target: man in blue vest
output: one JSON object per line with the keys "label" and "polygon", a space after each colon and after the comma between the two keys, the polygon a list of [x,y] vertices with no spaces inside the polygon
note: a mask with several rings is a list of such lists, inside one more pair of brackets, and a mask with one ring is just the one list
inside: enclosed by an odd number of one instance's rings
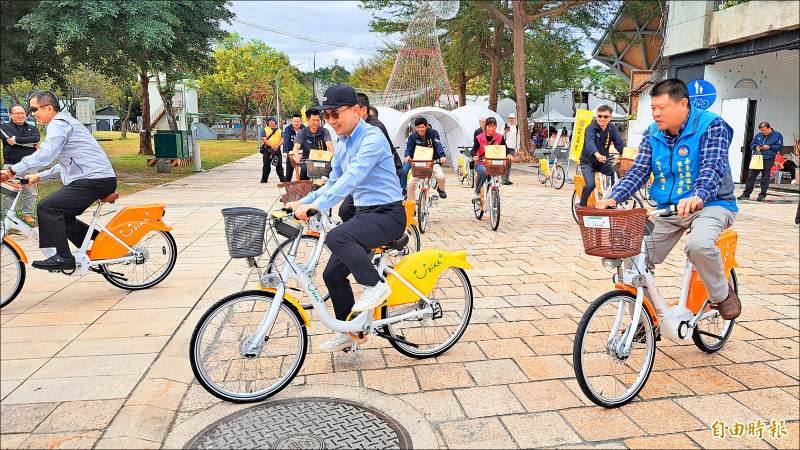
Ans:
{"label": "man in blue vest", "polygon": [[651,109],[655,121],[643,135],[638,154],[632,167],[614,188],[607,198],[598,202],[598,208],[605,208],[626,200],[648,181],[651,172],[656,176],[649,193],[661,209],[676,204],[678,215],[664,218],[656,217],[654,229],[650,237],[653,251],[648,262],[650,269],[662,262],[687,229],[691,230],[686,243],[685,251],[707,289],[712,308],[717,308],[724,320],[737,318],[741,311],[741,304],[731,285],[725,279],[720,250],[715,244],[722,232],[734,223],[738,210],[727,152],[733,135],[733,129],[720,117],[710,112],[690,106],[687,85],[678,79],[667,79],[656,84],[651,91]]}

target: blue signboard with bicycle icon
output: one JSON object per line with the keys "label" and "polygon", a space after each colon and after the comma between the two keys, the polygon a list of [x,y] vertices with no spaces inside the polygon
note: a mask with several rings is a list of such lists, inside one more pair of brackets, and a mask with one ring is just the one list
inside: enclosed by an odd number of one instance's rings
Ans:
{"label": "blue signboard with bicycle icon", "polygon": [[705,110],[709,108],[716,100],[717,94],[715,87],[710,82],[703,80],[695,80],[688,83],[687,85],[689,92],[689,100],[691,105],[697,108]]}

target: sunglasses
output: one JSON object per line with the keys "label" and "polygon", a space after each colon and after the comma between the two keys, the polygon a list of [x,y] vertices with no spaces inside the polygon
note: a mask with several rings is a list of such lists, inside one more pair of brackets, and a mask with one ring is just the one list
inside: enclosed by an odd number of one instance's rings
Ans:
{"label": "sunglasses", "polygon": [[599,119],[608,119],[612,116],[610,115],[597,115],[596,117]]}
{"label": "sunglasses", "polygon": [[327,121],[332,119],[334,120],[338,120],[341,113],[342,113],[346,110],[352,107],[353,106],[348,106],[343,109],[325,110],[322,114],[323,118]]}
{"label": "sunglasses", "polygon": [[35,113],[42,108],[46,106],[52,106],[50,105],[41,105],[38,107],[29,106],[29,112],[31,113]]}

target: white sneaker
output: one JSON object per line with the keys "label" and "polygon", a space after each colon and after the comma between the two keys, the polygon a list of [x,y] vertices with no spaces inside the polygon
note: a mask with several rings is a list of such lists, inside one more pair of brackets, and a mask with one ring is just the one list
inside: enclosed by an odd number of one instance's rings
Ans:
{"label": "white sneaker", "polygon": [[[339,332],[334,335],[334,337],[320,345],[319,350],[325,352],[333,352],[347,348],[351,346],[354,340],[348,333]],[[358,342],[361,343],[365,342],[367,339],[367,335],[363,339],[359,339]]]}
{"label": "white sneaker", "polygon": [[352,308],[352,311],[357,312],[366,311],[380,306],[392,293],[391,289],[386,281],[380,281],[374,286],[368,286],[364,287],[360,298]]}

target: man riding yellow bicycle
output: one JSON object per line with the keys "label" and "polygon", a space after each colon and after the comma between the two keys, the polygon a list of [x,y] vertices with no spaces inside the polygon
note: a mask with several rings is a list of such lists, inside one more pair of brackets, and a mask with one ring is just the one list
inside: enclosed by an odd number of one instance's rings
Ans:
{"label": "man riding yellow bicycle", "polygon": [[598,209],[613,206],[627,199],[648,181],[651,171],[655,177],[650,193],[660,209],[676,204],[678,216],[657,219],[648,243],[654,247],[647,264],[652,268],[663,261],[687,228],[690,232],[685,249],[688,258],[693,264],[707,289],[712,307],[718,309],[724,320],[737,318],[741,311],[740,300],[725,278],[720,250],[715,244],[723,231],[733,224],[738,212],[728,156],[733,130],[724,120],[715,114],[690,106],[687,84],[677,79],[667,79],[656,84],[651,91],[651,109],[655,121],[643,135],[638,154],[632,166],[607,197],[597,203]]}

